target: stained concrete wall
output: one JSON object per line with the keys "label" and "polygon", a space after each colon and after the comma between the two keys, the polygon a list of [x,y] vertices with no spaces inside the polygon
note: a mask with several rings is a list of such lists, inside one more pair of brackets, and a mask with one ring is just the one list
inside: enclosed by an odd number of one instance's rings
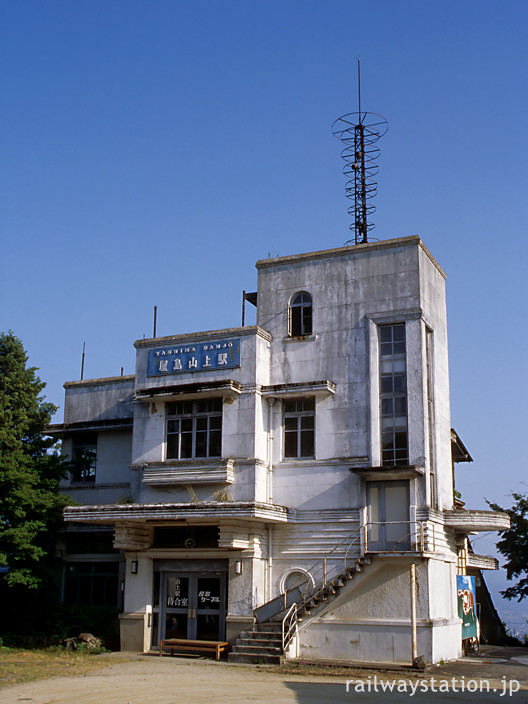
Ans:
{"label": "stained concrete wall", "polygon": [[[444,274],[416,236],[366,245],[268,260],[258,261],[258,324],[271,333],[271,384],[285,384],[328,379],[336,384],[335,395],[317,397],[315,420],[315,461],[305,459],[295,462],[283,458],[282,417],[280,407],[274,411],[273,500],[288,506],[317,507],[358,507],[365,502],[364,483],[353,475],[346,475],[344,468],[350,461],[376,466],[381,464],[379,398],[378,325],[405,321],[407,344],[408,413],[410,463],[424,468],[425,479],[419,480],[416,495],[421,505],[430,502],[427,474],[430,463],[425,375],[425,329],[432,328],[434,336],[434,388],[435,396],[434,443],[440,508],[452,506],[449,418],[449,399]],[[309,291],[313,300],[313,334],[307,338],[292,339],[288,334],[288,307],[290,301],[297,291]],[[334,461],[344,457],[343,466]]]}
{"label": "stained concrete wall", "polygon": [[134,376],[123,376],[64,383],[65,392],[64,423],[73,423],[91,421],[98,421],[128,418],[133,417],[133,397],[135,386]]}
{"label": "stained concrete wall", "polygon": [[[417,237],[410,237],[259,262],[257,326],[137,341],[136,390],[161,389],[168,385],[233,380],[241,385],[241,393],[223,401],[223,456],[235,459],[233,483],[192,486],[199,500],[212,500],[217,489],[227,489],[232,500],[266,500],[298,510],[297,523],[272,529],[272,554],[237,552],[246,561],[243,575],[230,574],[230,610],[226,624],[231,638],[251,619],[251,609],[278,593],[284,575],[296,568],[309,570],[334,539],[354,526],[365,511],[365,482],[349,471],[350,467],[381,465],[379,406],[378,325],[405,322],[407,338],[408,403],[410,463],[424,468],[424,477],[410,481],[411,511],[431,504],[427,474],[433,465],[429,450],[425,372],[425,328],[434,331],[434,459],[440,508],[452,505],[444,274]],[[305,657],[393,660],[407,661],[410,646],[407,566],[396,562],[379,569],[372,565],[345,598],[338,597],[331,610],[302,629],[298,644]],[[453,656],[459,646],[459,626],[453,605],[454,553],[444,552],[441,559],[419,566],[419,650],[430,660]],[[143,485],[141,464],[164,462],[166,413],[163,399],[135,403],[131,478],[136,502],[153,503],[188,501],[192,498],[183,486]],[[335,394],[321,389],[316,398],[315,427],[315,459],[284,460],[282,398],[272,403],[261,395],[262,386],[302,383],[325,380],[335,383]],[[172,344],[224,338],[241,338],[241,364],[240,368],[154,377],[147,377],[148,350]],[[133,378],[67,385],[66,422],[127,417],[132,410]],[[152,585],[152,570],[145,569],[140,580],[137,575],[127,576],[127,601],[123,627],[128,643],[148,642],[145,626]],[[288,333],[288,305],[294,293],[307,290],[313,297],[313,335],[293,340]],[[357,514],[334,526],[335,510]]]}

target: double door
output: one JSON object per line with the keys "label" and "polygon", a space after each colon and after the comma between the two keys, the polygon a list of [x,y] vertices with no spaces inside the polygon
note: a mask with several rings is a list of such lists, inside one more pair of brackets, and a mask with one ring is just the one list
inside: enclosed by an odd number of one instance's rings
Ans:
{"label": "double door", "polygon": [[226,574],[221,572],[186,573],[182,572],[166,572],[162,574],[160,606],[160,639],[179,638],[194,640],[225,640],[226,583]]}

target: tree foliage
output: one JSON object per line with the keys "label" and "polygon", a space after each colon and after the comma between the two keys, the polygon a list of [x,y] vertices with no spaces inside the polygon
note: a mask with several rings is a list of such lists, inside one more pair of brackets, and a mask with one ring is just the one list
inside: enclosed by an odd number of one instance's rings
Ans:
{"label": "tree foliage", "polygon": [[57,490],[66,467],[55,448],[55,441],[43,435],[57,407],[45,401],[41,394],[45,385],[36,374],[37,369],[33,367],[26,368],[27,358],[22,342],[12,333],[0,333],[0,564],[9,567],[4,579],[11,586],[18,585],[33,588],[41,585],[50,569],[50,559],[53,560],[53,542],[54,534],[61,521],[65,499]]}
{"label": "tree foliage", "polygon": [[517,493],[511,493],[515,503],[510,509],[503,509],[497,503],[487,502],[493,510],[507,513],[511,520],[511,526],[509,530],[502,532],[501,538],[497,544],[498,551],[508,559],[505,565],[508,580],[514,578],[521,577],[516,584],[501,592],[504,597],[508,599],[515,598],[519,601],[528,596],[528,495]]}

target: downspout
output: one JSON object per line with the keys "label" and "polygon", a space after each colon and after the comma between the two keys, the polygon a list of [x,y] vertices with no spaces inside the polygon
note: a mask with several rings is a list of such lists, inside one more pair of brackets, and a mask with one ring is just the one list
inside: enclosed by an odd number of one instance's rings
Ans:
{"label": "downspout", "polygon": [[272,553],[272,540],[273,528],[271,524],[268,527],[268,586],[268,601],[272,599],[272,586],[273,588],[272,571],[273,562]]}

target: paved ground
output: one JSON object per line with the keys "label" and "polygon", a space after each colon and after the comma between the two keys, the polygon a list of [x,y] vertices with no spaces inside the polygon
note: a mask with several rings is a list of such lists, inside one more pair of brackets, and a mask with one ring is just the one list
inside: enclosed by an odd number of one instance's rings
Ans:
{"label": "paved ground", "polygon": [[[58,678],[1,689],[0,698],[2,704],[29,702],[36,704],[235,704],[254,702],[277,704],[369,703],[384,702],[388,704],[410,701],[423,702],[511,702],[528,704],[528,652],[524,649],[488,649],[479,655],[429,670],[426,674],[412,674],[405,670],[381,671],[353,669],[331,676],[291,674],[256,666],[241,666],[201,659],[181,657],[132,656],[129,661],[113,664],[109,667],[84,676]],[[386,691],[392,682],[394,692]]]}

